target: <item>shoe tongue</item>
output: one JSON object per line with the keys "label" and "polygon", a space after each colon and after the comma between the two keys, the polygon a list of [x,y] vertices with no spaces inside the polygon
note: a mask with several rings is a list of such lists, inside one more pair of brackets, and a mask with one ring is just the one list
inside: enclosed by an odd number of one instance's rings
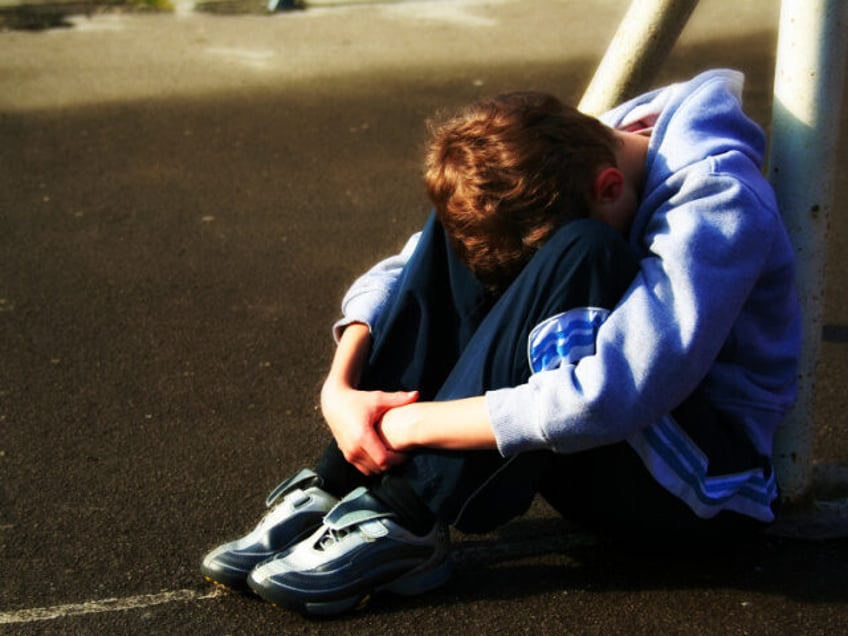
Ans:
{"label": "shoe tongue", "polygon": [[324,524],[333,530],[338,531],[370,521],[394,516],[393,512],[372,495],[364,488],[357,488],[330,510],[324,519]]}

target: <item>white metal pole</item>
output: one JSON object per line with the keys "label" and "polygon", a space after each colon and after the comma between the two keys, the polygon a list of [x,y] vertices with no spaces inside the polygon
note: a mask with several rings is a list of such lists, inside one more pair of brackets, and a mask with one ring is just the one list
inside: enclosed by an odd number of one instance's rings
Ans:
{"label": "white metal pole", "polygon": [[812,446],[814,382],[820,347],[828,223],[832,205],[834,170],[844,81],[848,4],[843,0],[782,0],[774,88],[769,174],[797,254],[797,286],[803,314],[803,349],[799,374],[800,388],[798,402],[777,436],[775,448],[776,468],[784,499],[800,504],[809,493],[812,470]]}
{"label": "white metal pole", "polygon": [[578,107],[581,111],[595,115],[599,115],[626,99],[644,91],[671,50],[699,0],[633,0],[628,9]]}

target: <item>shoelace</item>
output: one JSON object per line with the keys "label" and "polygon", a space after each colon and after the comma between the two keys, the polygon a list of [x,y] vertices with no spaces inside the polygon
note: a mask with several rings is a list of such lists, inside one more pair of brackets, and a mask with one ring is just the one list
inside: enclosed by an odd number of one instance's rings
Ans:
{"label": "shoelace", "polygon": [[318,542],[318,548],[321,550],[326,550],[340,541],[349,534],[349,529],[346,528],[335,530],[331,528],[327,528],[325,533],[321,537]]}

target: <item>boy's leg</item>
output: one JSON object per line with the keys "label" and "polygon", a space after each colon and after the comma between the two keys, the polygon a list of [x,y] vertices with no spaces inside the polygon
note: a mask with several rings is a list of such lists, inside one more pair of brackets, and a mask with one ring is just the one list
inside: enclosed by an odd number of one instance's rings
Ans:
{"label": "boy's leg", "polygon": [[[576,307],[613,308],[638,271],[638,263],[623,238],[603,223],[587,220],[574,221],[559,229],[535,256],[501,298],[493,304],[487,292],[455,254],[441,226],[432,214],[424,227],[418,246],[404,271],[392,305],[379,324],[374,326],[373,345],[361,384],[363,390],[420,390],[422,400],[445,400],[482,395],[485,391],[525,383],[530,374],[526,351],[529,333],[541,320]],[[335,443],[331,442],[316,467],[327,491],[340,498],[358,486],[367,486],[397,509],[421,510],[410,498],[410,488],[440,520],[467,530],[487,530],[524,511],[535,494],[542,469],[551,458],[548,452],[527,454],[504,460],[497,451],[445,452],[423,449],[386,479],[367,478],[345,460]],[[410,517],[408,524],[421,527],[426,521]]]}
{"label": "boy's leg", "polygon": [[[707,519],[695,515],[690,507],[660,485],[628,443],[622,443],[568,456],[557,456],[547,452],[528,453],[504,460],[497,452],[445,452],[425,450],[415,453],[409,462],[394,473],[404,479],[386,479],[376,490],[385,499],[401,503],[409,499],[406,495],[409,486],[441,520],[468,531],[487,531],[524,511],[541,485],[544,495],[566,516],[614,533],[617,527],[642,537],[673,533],[706,537],[733,536],[763,527],[749,516],[725,511]],[[478,395],[487,390],[524,383],[530,375],[526,351],[529,331],[545,318],[576,307],[613,308],[638,271],[638,263],[622,239],[607,227],[587,220],[564,226],[538,254],[498,303],[479,321],[485,303],[479,288],[470,313],[466,310],[463,337],[455,340],[444,370],[455,355],[460,357],[434,398],[442,400]],[[767,460],[758,455],[740,427],[715,410],[699,390],[674,411],[672,418],[710,460],[707,476],[759,471],[767,481],[771,473]],[[456,267],[454,254],[444,244],[435,261],[446,261],[444,272]],[[416,312],[434,311],[427,292],[416,295]],[[463,296],[450,284],[436,307],[442,307]],[[459,281],[471,291],[476,283],[465,269],[464,276],[441,279]],[[423,331],[417,341],[425,350],[438,333]],[[430,271],[422,278],[430,284],[422,288],[431,291],[439,278]],[[579,489],[560,489],[557,484],[587,484]],[[413,383],[399,388],[415,388]]]}
{"label": "boy's leg", "polygon": [[[682,499],[662,486],[646,467],[641,458],[627,442],[615,444],[557,458],[547,466],[541,493],[550,504],[566,518],[607,536],[644,546],[664,548],[723,545],[728,541],[739,543],[746,538],[757,536],[766,524],[749,516],[725,509],[707,518],[701,517]],[[671,416],[689,432],[701,451],[711,458],[707,472],[708,476],[732,474],[737,477],[751,471],[761,471],[767,478],[772,472],[767,460],[760,456],[741,430],[716,411],[700,392],[696,392]],[[581,483],[581,488],[556,488],[558,484]]]}
{"label": "boy's leg", "polygon": [[[432,400],[490,307],[491,301],[485,289],[455,255],[441,226],[432,213],[424,226],[416,249],[404,270],[391,306],[372,331],[372,347],[360,383],[360,389],[390,391],[419,390],[421,400]],[[367,478],[346,460],[333,440],[318,461],[315,471],[323,477],[327,489],[340,498],[358,486],[375,487],[379,485],[380,478]]]}
{"label": "boy's leg", "polygon": [[[478,395],[489,389],[525,382],[530,372],[524,353],[529,332],[539,321],[578,305],[612,306],[632,279],[637,266],[623,239],[601,224],[580,220],[561,229],[536,256],[507,292],[487,314],[484,293],[448,248],[439,227],[431,222],[406,272],[387,321],[376,329],[375,345],[363,388],[416,389],[441,400]],[[447,537],[441,522],[460,521],[463,529],[486,530],[523,511],[536,492],[543,463],[526,454],[506,461],[496,452],[421,452],[412,452],[410,460],[385,477],[375,488],[354,490],[325,517],[323,527],[305,541],[254,569],[248,584],[263,598],[314,613],[339,613],[360,604],[374,591],[389,590],[404,594],[418,594],[443,583],[450,572]],[[469,283],[471,293],[456,293]],[[428,362],[418,367],[418,353]],[[547,461],[554,455],[545,452],[539,456]]]}
{"label": "boy's leg", "polygon": [[[535,256],[501,298],[493,305],[485,290],[454,253],[440,225],[431,214],[417,248],[404,273],[391,309],[374,329],[374,344],[361,385],[363,389],[398,390],[419,389],[422,399],[447,400],[483,394],[487,390],[524,383],[530,374],[526,351],[529,332],[544,319],[575,307],[613,308],[638,271],[638,263],[623,238],[603,223],[587,220],[575,221],[559,229]],[[495,451],[443,452],[422,450],[414,453],[409,462],[395,470],[393,476],[403,478],[442,520],[453,523],[473,492],[489,481],[505,510],[499,513],[493,506],[491,520],[479,520],[488,527],[521,512],[535,493],[539,471],[550,453],[531,454],[506,460]],[[365,478],[346,461],[336,445],[331,443],[316,468],[339,497],[359,485],[374,487],[388,499],[400,500],[405,489],[391,487],[399,482],[389,479],[381,485]]]}
{"label": "boy's leg", "polygon": [[[560,229],[537,254],[480,323],[435,399],[444,400],[480,395],[489,390],[525,383],[531,374],[526,352],[529,333],[540,321],[576,307],[612,308],[627,288],[638,270],[638,262],[621,236],[605,225],[594,221],[574,221]],[[396,471],[441,520],[467,531],[487,531],[525,511],[537,491],[545,468],[555,457],[546,450],[505,459],[494,451],[455,452],[424,450],[414,454],[408,462]],[[387,479],[382,488],[390,487],[391,481]]]}
{"label": "boy's leg", "polygon": [[[419,389],[423,399],[445,400],[480,395],[487,390],[525,383],[530,374],[526,351],[528,336],[533,327],[544,319],[575,307],[612,308],[634,278],[639,265],[621,236],[602,223],[587,220],[576,221],[560,229],[536,255],[502,297],[492,307],[485,290],[454,254],[439,224],[431,217],[424,229],[419,245],[405,272],[393,308],[375,329],[375,340],[362,387],[367,389],[398,390]],[[486,531],[525,511],[531,502],[551,452],[530,453],[507,459],[494,451],[457,452],[421,450],[384,480],[367,479],[346,462],[335,444],[329,444],[316,469],[337,497],[358,486],[365,485],[394,508],[420,511],[409,491],[413,491],[439,519],[468,531]],[[432,521],[410,514],[406,524],[421,527]]]}
{"label": "boy's leg", "polygon": [[492,305],[491,296],[455,254],[442,227],[432,213],[423,229],[418,245],[403,273],[390,308],[373,330],[373,343],[360,388],[386,391],[419,390],[422,401],[432,400],[442,386]]}
{"label": "boy's leg", "polygon": [[[432,216],[423,231],[419,246],[405,271],[392,308],[374,330],[374,343],[363,381],[363,388],[394,390],[415,388],[422,391],[422,397],[432,398],[458,357],[461,349],[485,312],[486,297],[482,287],[459,262],[448,258],[449,247],[441,229]],[[307,470],[281,484],[269,497],[268,505],[272,507],[249,534],[219,546],[205,556],[201,569],[208,578],[234,588],[246,588],[248,575],[257,564],[321,526],[324,515],[344,496],[360,486],[376,487],[380,480],[366,477],[345,460],[336,443],[331,442],[312,472]],[[396,496],[396,503],[412,528],[417,529],[433,525],[432,514],[412,496],[402,500]],[[441,340],[436,348],[430,346],[439,335]],[[392,492],[406,492],[396,485]]]}

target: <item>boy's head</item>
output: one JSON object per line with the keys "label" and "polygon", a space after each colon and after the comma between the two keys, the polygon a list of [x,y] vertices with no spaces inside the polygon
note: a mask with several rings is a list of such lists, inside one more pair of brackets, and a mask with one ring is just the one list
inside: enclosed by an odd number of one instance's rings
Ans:
{"label": "boy's head", "polygon": [[554,230],[570,220],[589,216],[592,206],[594,182],[597,173],[604,166],[615,166],[617,141],[614,131],[595,119],[567,106],[551,95],[534,92],[516,92],[480,100],[439,123],[431,123],[425,163],[424,182],[439,218],[460,257],[486,286],[496,294],[503,291]]}

